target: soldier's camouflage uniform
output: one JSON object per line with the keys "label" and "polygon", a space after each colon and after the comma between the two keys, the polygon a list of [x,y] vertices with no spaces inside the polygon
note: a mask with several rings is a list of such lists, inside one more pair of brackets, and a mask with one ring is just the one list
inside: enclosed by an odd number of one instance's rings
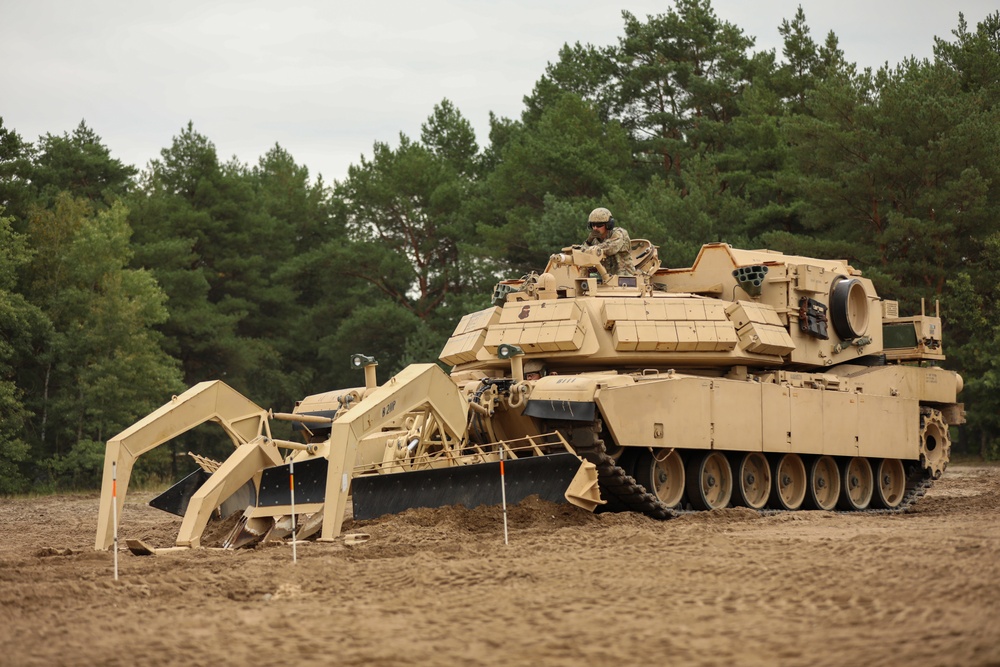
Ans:
{"label": "soldier's camouflage uniform", "polygon": [[636,275],[633,260],[631,254],[631,241],[627,232],[619,227],[615,227],[602,242],[593,232],[587,239],[583,246],[590,248],[596,247],[602,256],[602,263],[609,274],[624,277]]}

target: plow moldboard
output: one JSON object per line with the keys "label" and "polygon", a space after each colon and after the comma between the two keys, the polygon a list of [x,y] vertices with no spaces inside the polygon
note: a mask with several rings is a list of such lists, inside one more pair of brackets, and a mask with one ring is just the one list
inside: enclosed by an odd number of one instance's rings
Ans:
{"label": "plow moldboard", "polygon": [[[356,520],[364,520],[419,507],[433,508],[454,505],[472,508],[482,505],[499,505],[502,501],[500,462],[492,462],[411,472],[360,476],[353,479],[353,515]],[[544,500],[560,503],[567,503],[564,494],[581,464],[580,458],[568,453],[505,460],[504,464],[507,504],[516,504],[531,495],[537,495]]]}

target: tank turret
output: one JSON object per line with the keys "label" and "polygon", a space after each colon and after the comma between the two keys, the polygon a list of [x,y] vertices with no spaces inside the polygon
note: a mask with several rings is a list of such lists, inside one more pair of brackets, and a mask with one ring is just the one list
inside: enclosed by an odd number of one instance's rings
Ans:
{"label": "tank turret", "polygon": [[649,242],[640,240],[634,243],[638,276],[623,278],[600,275],[600,260],[578,248],[568,248],[553,257],[542,274],[497,285],[493,307],[463,317],[442,353],[441,360],[460,369],[495,366],[498,346],[505,343],[519,346],[529,358],[543,355],[552,366],[578,370],[583,368],[778,367],[801,369],[823,368],[883,353],[883,304],[870,280],[844,261],[811,259],[764,250],[739,250],[722,243],[703,246],[692,268],[662,269]]}

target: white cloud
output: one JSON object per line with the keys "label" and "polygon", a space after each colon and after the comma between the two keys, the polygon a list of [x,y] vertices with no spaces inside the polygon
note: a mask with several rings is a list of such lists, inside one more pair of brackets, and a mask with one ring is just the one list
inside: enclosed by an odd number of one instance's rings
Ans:
{"label": "white cloud", "polygon": [[[44,133],[62,134],[85,119],[120,160],[143,167],[190,121],[216,145],[223,160],[232,155],[252,164],[277,141],[314,174],[321,171],[328,181],[341,177],[376,140],[394,142],[400,132],[416,137],[435,104],[449,97],[476,128],[481,142],[487,141],[489,112],[517,118],[524,98],[564,43],[614,44],[622,33],[621,8],[641,17],[663,12],[668,3],[640,0],[616,6],[595,0],[548,2],[493,2],[446,0],[356,3],[303,1],[280,4],[262,1],[145,3],[98,0],[16,2],[3,0],[0,25],[0,117],[29,141]],[[756,50],[781,49],[777,26],[802,4],[814,39],[821,41],[833,29],[848,60],[869,67],[898,63],[907,56],[931,57],[934,35],[950,39],[962,10],[971,26],[996,9],[989,0],[966,0],[961,8],[934,0],[757,0],[714,0],[716,14],[757,38]]]}

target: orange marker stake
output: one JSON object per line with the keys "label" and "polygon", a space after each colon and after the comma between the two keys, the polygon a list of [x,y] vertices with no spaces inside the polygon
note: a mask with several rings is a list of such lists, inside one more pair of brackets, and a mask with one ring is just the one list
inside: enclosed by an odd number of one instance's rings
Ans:
{"label": "orange marker stake", "polygon": [[112,521],[114,526],[114,530],[113,534],[114,538],[113,542],[114,548],[114,580],[118,581],[119,577],[118,560],[118,546],[119,548],[118,535],[117,506],[117,483],[116,462],[112,461],[112,489],[113,513]]}
{"label": "orange marker stake", "polygon": [[504,528],[504,542],[506,546],[508,543],[508,532],[507,509],[506,504],[505,481],[504,458],[504,451],[501,446],[500,457],[500,469],[502,498],[503,518]]}
{"label": "orange marker stake", "polygon": [[297,559],[296,538],[295,534],[296,528],[295,502],[294,479],[294,462],[291,458],[289,461],[290,479],[291,518],[292,526],[292,531],[293,563],[297,563]]}

